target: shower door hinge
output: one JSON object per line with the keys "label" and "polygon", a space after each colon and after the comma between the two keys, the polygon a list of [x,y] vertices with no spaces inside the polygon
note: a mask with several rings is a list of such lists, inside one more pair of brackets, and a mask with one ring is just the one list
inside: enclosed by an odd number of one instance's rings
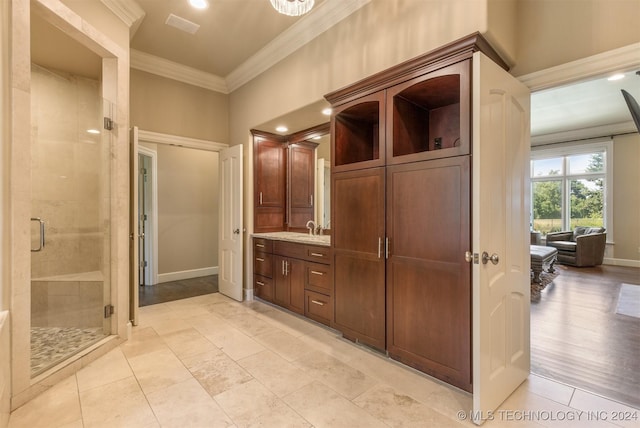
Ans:
{"label": "shower door hinge", "polygon": [[115,309],[113,305],[106,305],[104,308],[104,318],[110,318],[112,314],[114,314]]}
{"label": "shower door hinge", "polygon": [[104,129],[109,130],[113,130],[114,124],[113,120],[111,118],[105,117],[104,118]]}

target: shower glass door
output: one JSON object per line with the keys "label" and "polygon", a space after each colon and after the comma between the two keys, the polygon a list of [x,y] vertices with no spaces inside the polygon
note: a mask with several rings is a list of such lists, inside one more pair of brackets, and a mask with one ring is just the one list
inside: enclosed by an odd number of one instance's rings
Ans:
{"label": "shower glass door", "polygon": [[109,335],[111,322],[107,317],[110,298],[110,157],[112,141],[111,132],[105,129],[103,118],[111,116],[112,106],[101,98],[101,81],[32,64],[31,109],[31,371],[32,378]]}

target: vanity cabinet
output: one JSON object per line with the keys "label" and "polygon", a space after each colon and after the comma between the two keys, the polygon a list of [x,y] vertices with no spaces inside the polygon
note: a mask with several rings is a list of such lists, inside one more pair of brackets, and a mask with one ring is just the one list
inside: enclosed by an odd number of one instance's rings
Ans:
{"label": "vanity cabinet", "polygon": [[254,292],[255,296],[273,303],[317,321],[326,325],[330,325],[333,318],[333,271],[331,263],[332,255],[330,247],[254,237]]}
{"label": "vanity cabinet", "polygon": [[289,179],[288,194],[289,199],[288,228],[289,231],[307,231],[306,225],[308,221],[314,219],[315,168],[315,154],[316,144],[302,142],[288,145],[288,175]]}
{"label": "vanity cabinet", "polygon": [[254,231],[261,232],[284,231],[286,220],[286,177],[287,155],[286,145],[282,142],[265,135],[254,135]]}
{"label": "vanity cabinet", "polygon": [[[465,390],[472,391],[471,318],[471,267],[464,254],[472,248],[471,209],[472,88],[474,52],[485,50],[488,46],[478,34],[402,64],[326,96],[334,111],[331,122],[332,151],[332,248],[334,252],[335,326],[347,337],[386,351],[390,357]],[[494,50],[488,49],[488,55],[504,66]]]}
{"label": "vanity cabinet", "polygon": [[272,241],[259,238],[253,238],[253,245],[254,259],[253,257],[254,276],[253,287],[255,296],[272,303],[274,295],[273,274],[273,250]]}

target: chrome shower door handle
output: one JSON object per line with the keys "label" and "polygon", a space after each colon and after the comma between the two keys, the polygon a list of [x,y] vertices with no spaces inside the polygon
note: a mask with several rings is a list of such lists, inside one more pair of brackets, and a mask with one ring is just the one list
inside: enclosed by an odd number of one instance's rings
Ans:
{"label": "chrome shower door handle", "polygon": [[39,224],[39,247],[35,249],[31,249],[31,252],[37,252],[42,251],[45,245],[45,222],[40,218],[36,217],[34,218],[30,218],[30,221],[37,221]]}

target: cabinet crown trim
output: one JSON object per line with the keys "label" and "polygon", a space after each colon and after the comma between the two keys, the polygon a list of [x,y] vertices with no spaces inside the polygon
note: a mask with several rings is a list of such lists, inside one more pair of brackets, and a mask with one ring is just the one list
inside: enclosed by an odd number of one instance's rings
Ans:
{"label": "cabinet crown trim", "polygon": [[330,102],[332,106],[338,106],[361,97],[378,91],[450,64],[456,62],[471,58],[473,54],[478,51],[482,52],[504,69],[508,71],[509,67],[499,54],[478,31],[436,49],[382,71],[348,86],[326,94],[325,99]]}

